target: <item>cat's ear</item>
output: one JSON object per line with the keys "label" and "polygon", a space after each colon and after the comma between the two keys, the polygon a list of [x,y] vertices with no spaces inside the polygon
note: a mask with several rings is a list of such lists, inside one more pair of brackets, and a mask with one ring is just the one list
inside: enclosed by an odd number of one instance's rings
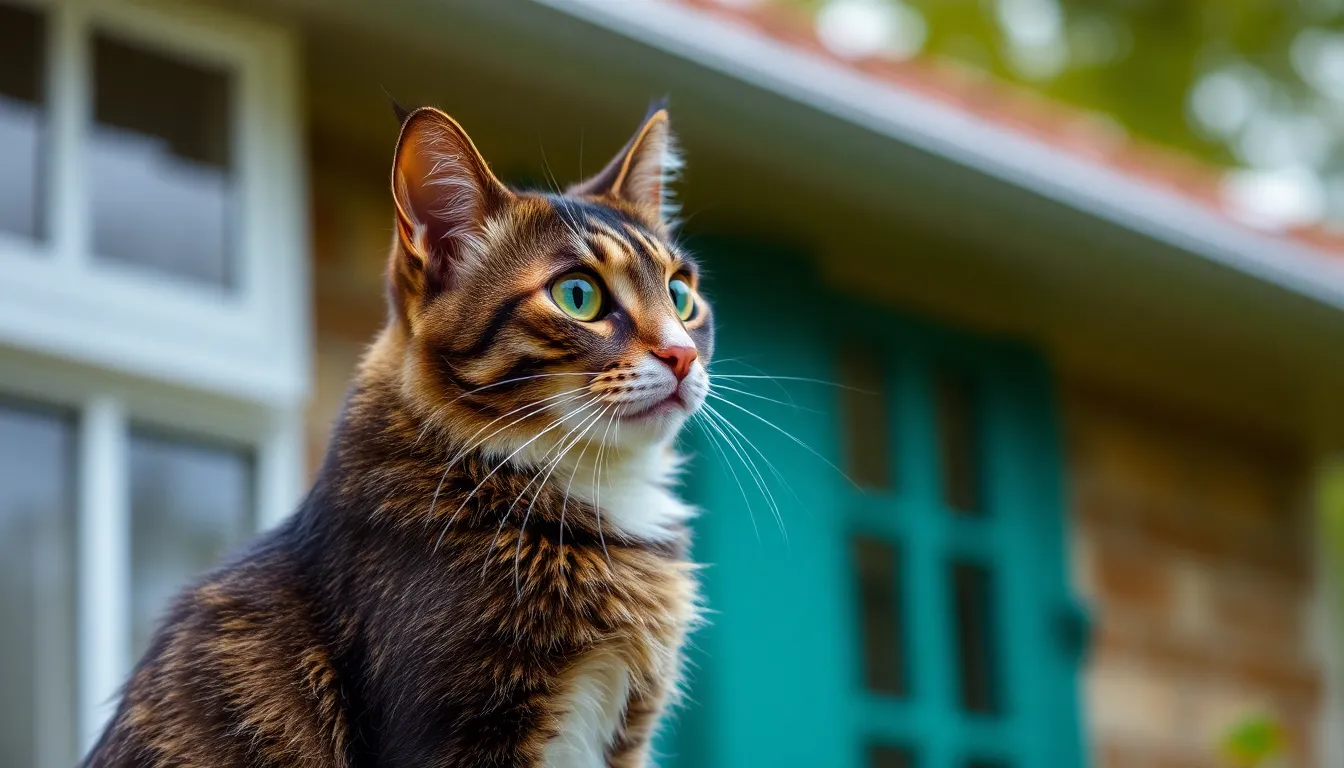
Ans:
{"label": "cat's ear", "polygon": [[452,285],[454,272],[470,260],[484,256],[486,220],[510,200],[513,194],[494,176],[464,130],[452,118],[435,108],[416,108],[405,117],[396,150],[391,182],[396,211],[396,225],[399,247],[393,255],[389,278],[404,307],[411,298],[428,298]]}
{"label": "cat's ear", "polygon": [[668,186],[681,168],[681,160],[675,137],[671,130],[666,100],[662,99],[652,104],[639,129],[622,150],[595,176],[572,187],[568,193],[576,195],[613,198],[633,205],[642,211],[649,220],[664,225],[673,225],[677,211]]}

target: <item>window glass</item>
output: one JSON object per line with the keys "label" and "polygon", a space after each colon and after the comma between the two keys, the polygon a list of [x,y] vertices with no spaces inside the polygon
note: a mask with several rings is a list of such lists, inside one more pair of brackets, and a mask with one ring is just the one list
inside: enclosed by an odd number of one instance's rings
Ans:
{"label": "window glass", "polygon": [[840,357],[839,371],[843,387],[840,391],[846,454],[846,474],[858,485],[869,488],[886,490],[894,487],[893,479],[888,394],[888,383],[884,374],[881,358],[871,349],[848,349]]}
{"label": "window glass", "polygon": [[132,533],[132,614],[133,646],[137,657],[145,650],[152,634],[176,593],[199,573],[218,563],[226,552],[243,542],[251,531],[253,516],[253,467],[247,451],[203,444],[134,430],[130,440],[130,470]]}
{"label": "window glass", "polygon": [[56,412],[13,407],[0,401],[0,650],[0,764],[18,766],[67,766],[75,763],[70,713],[74,712],[73,645],[74,622],[72,504],[74,438],[71,420]]}
{"label": "window glass", "polygon": [[868,768],[915,768],[915,759],[910,751],[902,748],[886,746],[872,746],[868,748],[867,761]]}
{"label": "window glass", "polygon": [[904,654],[898,587],[898,553],[893,545],[876,539],[856,537],[853,545],[857,574],[860,617],[862,634],[865,684],[870,691],[891,695],[906,694]]}
{"label": "window glass", "polygon": [[951,571],[953,606],[958,656],[959,699],[963,710],[980,714],[995,714],[999,709],[996,681],[994,635],[994,621],[991,574],[988,569],[980,565],[967,562],[953,562]]}
{"label": "window glass", "polygon": [[98,258],[153,270],[211,286],[229,287],[237,281],[229,242],[234,216],[234,181],[230,172],[232,153],[230,123],[231,79],[226,71],[206,68],[100,35],[94,35],[94,125],[90,143],[94,248]]}
{"label": "window glass", "polygon": [[945,503],[952,509],[960,513],[971,515],[979,514],[982,510],[979,457],[980,448],[974,385],[968,376],[944,370],[936,378],[936,393],[943,494]]}
{"label": "window glass", "polygon": [[34,11],[9,5],[0,0],[0,170],[0,231],[35,239],[42,235],[42,194],[45,117],[45,19]]}

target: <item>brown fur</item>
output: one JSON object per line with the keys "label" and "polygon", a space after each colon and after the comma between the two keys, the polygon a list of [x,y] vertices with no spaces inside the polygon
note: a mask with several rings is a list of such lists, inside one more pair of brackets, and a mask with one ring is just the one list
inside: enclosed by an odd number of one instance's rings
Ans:
{"label": "brown fur", "polygon": [[[697,312],[677,330],[666,283],[676,275],[697,288],[696,266],[670,239],[657,156],[670,144],[665,111],[655,111],[609,169],[568,196],[516,192],[497,182],[455,122],[433,110],[416,110],[405,122],[392,177],[398,232],[388,267],[390,320],[361,365],[318,479],[295,516],[234,560],[181,594],[128,683],[116,716],[85,763],[90,766],[539,766],[567,716],[570,696],[585,672],[607,666],[629,675],[629,694],[604,759],[611,766],[644,766],[651,737],[679,682],[682,643],[697,621],[697,591],[684,524],[671,518],[663,535],[645,537],[620,529],[621,511],[570,492],[589,472],[618,471],[642,451],[664,451],[680,420],[639,422],[651,362],[673,333],[691,340],[706,364],[713,344],[709,308],[697,295]],[[546,285],[573,269],[595,276],[614,296],[610,315],[581,324],[557,311]],[[625,441],[595,434],[603,419],[634,436]],[[551,403],[534,414],[528,403]]]}

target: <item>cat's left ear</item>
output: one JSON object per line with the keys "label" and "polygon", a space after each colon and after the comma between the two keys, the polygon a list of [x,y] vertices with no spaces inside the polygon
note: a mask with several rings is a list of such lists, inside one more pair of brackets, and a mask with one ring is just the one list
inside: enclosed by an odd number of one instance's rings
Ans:
{"label": "cat's left ear", "polygon": [[682,166],[675,137],[671,130],[666,99],[654,102],[639,129],[622,150],[595,176],[570,188],[568,193],[583,196],[606,197],[632,204],[651,222],[663,226],[673,226],[677,211],[668,186]]}

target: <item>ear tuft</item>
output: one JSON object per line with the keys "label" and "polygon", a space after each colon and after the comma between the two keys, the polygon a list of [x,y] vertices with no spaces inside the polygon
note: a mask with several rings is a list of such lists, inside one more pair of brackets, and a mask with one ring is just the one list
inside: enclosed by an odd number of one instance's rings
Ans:
{"label": "ear tuft", "polygon": [[609,197],[629,203],[643,210],[651,220],[667,227],[675,226],[678,211],[670,187],[684,165],[675,137],[671,129],[666,97],[653,102],[639,129],[623,149],[604,169],[590,179],[571,188],[569,193],[584,196]]}
{"label": "ear tuft", "polygon": [[409,110],[396,100],[386,88],[383,88],[383,92],[398,122],[399,126],[405,124],[406,120],[411,115],[411,110]]}

